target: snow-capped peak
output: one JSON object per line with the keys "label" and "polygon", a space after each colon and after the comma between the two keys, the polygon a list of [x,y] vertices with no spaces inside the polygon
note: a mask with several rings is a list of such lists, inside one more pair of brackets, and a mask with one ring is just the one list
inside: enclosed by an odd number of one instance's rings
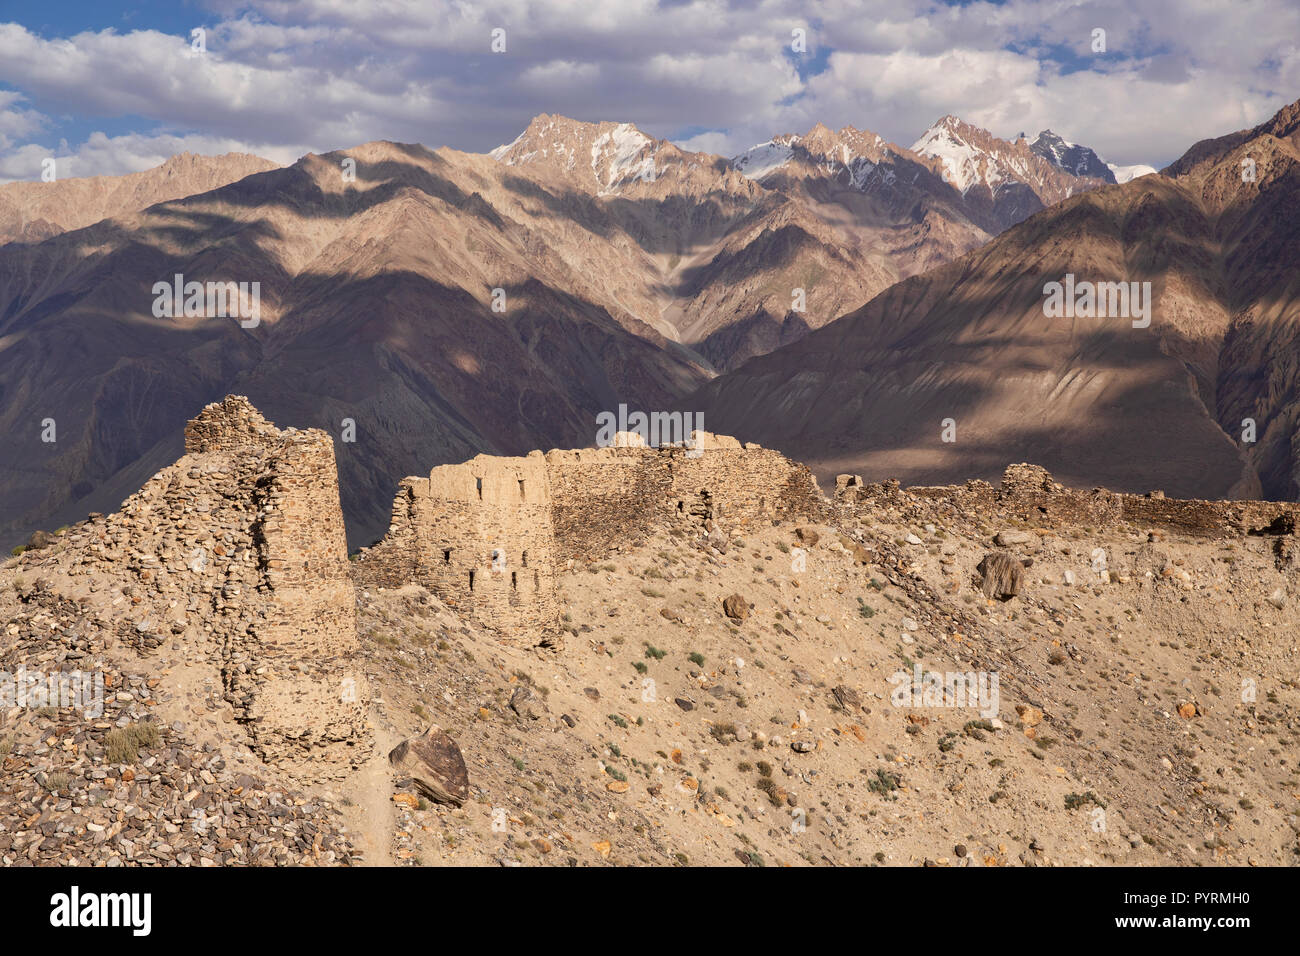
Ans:
{"label": "snow-capped peak", "polygon": [[794,146],[800,141],[798,136],[782,136],[754,146],[731,159],[732,166],[749,179],[760,180],[773,171],[786,165],[794,155]]}
{"label": "snow-capped peak", "polygon": [[[986,153],[967,139],[964,134],[967,125],[949,113],[934,124],[911,146],[911,150],[919,155],[936,158],[941,162],[944,170],[944,178],[964,195],[975,183],[986,177],[981,175],[981,159],[988,158]],[[1000,181],[1004,177],[996,171],[995,178]]]}
{"label": "snow-capped peak", "polygon": [[881,163],[894,155],[894,149],[875,133],[846,126],[836,132],[819,122],[803,135],[785,134],[754,146],[730,160],[732,166],[748,178],[758,181],[795,162],[804,173],[837,178],[856,189],[865,190],[877,180],[892,185],[893,171],[877,173]]}
{"label": "snow-capped peak", "polygon": [[543,114],[533,119],[526,130],[511,142],[493,149],[489,154],[496,161],[510,166],[541,163],[574,176],[580,168],[589,168],[601,192],[609,192],[637,180],[653,182],[658,172],[656,164],[659,142],[646,135],[629,123],[591,123]]}
{"label": "snow-capped peak", "polygon": [[1113,174],[1098,154],[1090,148],[1070,142],[1049,129],[1044,129],[1030,146],[1034,152],[1058,168],[1076,177],[1089,177],[1101,179],[1105,181],[1114,181]]}

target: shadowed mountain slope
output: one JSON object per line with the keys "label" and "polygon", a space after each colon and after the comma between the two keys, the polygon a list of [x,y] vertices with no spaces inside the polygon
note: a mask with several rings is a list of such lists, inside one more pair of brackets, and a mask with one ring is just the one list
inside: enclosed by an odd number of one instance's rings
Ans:
{"label": "shadowed mountain slope", "polygon": [[[1038,461],[1070,483],[1138,490],[1156,487],[1181,496],[1295,498],[1300,487],[1300,457],[1293,440],[1300,411],[1300,342],[1297,335],[1300,246],[1300,104],[1294,104],[1257,128],[1197,144],[1163,173],[1073,196],[1025,221],[960,259],[895,285],[849,317],[712,381],[695,397],[713,427],[814,463],[822,476],[849,471],[928,482],[996,476],[1009,461]],[[1150,282],[1150,327],[1137,329],[1129,317],[1048,317],[1044,286],[1069,274],[1081,282]],[[1245,418],[1255,422],[1256,441],[1245,441]]]}

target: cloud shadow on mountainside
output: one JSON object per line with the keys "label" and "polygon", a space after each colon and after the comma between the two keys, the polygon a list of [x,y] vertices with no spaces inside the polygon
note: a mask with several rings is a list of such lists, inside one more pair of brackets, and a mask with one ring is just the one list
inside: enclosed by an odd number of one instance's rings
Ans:
{"label": "cloud shadow on mountainside", "polygon": [[[595,414],[625,401],[647,408],[672,407],[675,397],[699,384],[699,375],[614,320],[601,306],[535,280],[507,289],[512,311],[498,316],[464,290],[412,272],[393,272],[362,278],[303,272],[284,287],[280,320],[246,331],[233,320],[206,320],[185,328],[147,317],[118,315],[98,295],[121,286],[143,286],[162,270],[188,271],[188,259],[153,250],[143,258],[137,245],[108,254],[87,273],[87,293],[49,307],[26,290],[13,290],[8,305],[10,339],[0,354],[0,377],[8,397],[0,422],[9,439],[0,476],[8,491],[2,526],[5,540],[20,544],[32,530],[82,519],[88,511],[112,511],[148,477],[180,456],[184,424],[204,406],[231,393],[245,393],[280,426],[321,427],[338,438],[342,417],[358,422],[356,445],[337,445],[350,540],[365,544],[386,527],[389,507],[401,477],[479,453],[525,454],[537,447],[585,446],[594,438]],[[58,419],[59,442],[42,444],[36,423],[51,415]]]}

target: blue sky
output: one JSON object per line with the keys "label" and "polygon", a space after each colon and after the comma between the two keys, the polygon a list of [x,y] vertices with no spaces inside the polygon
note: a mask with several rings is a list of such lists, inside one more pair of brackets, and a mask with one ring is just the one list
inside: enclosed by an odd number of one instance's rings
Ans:
{"label": "blue sky", "polygon": [[[1070,0],[946,3],[935,0],[822,0],[814,4],[773,0],[474,0],[167,0],[35,3],[0,0],[0,180],[39,178],[43,158],[59,157],[61,175],[115,174],[153,166],[175,152],[251,151],[278,161],[380,138],[481,151],[512,139],[537,112],[628,122],[692,148],[730,154],[780,133],[852,125],[908,146],[937,118],[950,112],[1006,138],[1048,127],[1120,164],[1165,165],[1198,139],[1253,125],[1300,96],[1300,5],[1293,0],[1145,0],[1140,4]],[[190,30],[206,29],[206,52],[190,52]],[[506,52],[491,51],[492,30],[505,29]],[[806,52],[790,49],[795,29],[806,31]],[[1105,30],[1106,51],[1093,50],[1097,29]]]}

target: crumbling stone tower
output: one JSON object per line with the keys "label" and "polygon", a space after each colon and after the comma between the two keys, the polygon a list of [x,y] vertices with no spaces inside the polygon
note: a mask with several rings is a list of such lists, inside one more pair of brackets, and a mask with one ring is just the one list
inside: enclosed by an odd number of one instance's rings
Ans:
{"label": "crumbling stone tower", "polygon": [[267,762],[311,780],[339,775],[366,758],[374,742],[366,721],[369,696],[357,652],[355,592],[350,578],[332,439],[320,430],[276,429],[241,395],[206,406],[186,427],[184,456],[154,475],[113,514],[96,514],[69,531],[66,550],[47,549],[40,564],[42,592],[76,601],[96,628],[109,633],[116,653],[151,655],[161,646],[184,647],[187,660],[210,687],[219,687],[230,720],[246,733],[248,746]]}
{"label": "crumbling stone tower", "polygon": [[194,562],[190,572],[206,578],[216,574],[217,604],[210,620],[219,648],[225,694],[263,759],[316,776],[363,758],[370,742],[363,723],[368,691],[348,660],[357,649],[355,599],[349,571],[332,438],[319,430],[276,429],[242,396],[232,396],[207,406],[185,429],[186,455],[172,468],[188,477],[184,484],[162,472],[165,503],[183,528],[185,507],[201,501],[209,525],[224,530],[221,542],[198,548],[203,560]]}

